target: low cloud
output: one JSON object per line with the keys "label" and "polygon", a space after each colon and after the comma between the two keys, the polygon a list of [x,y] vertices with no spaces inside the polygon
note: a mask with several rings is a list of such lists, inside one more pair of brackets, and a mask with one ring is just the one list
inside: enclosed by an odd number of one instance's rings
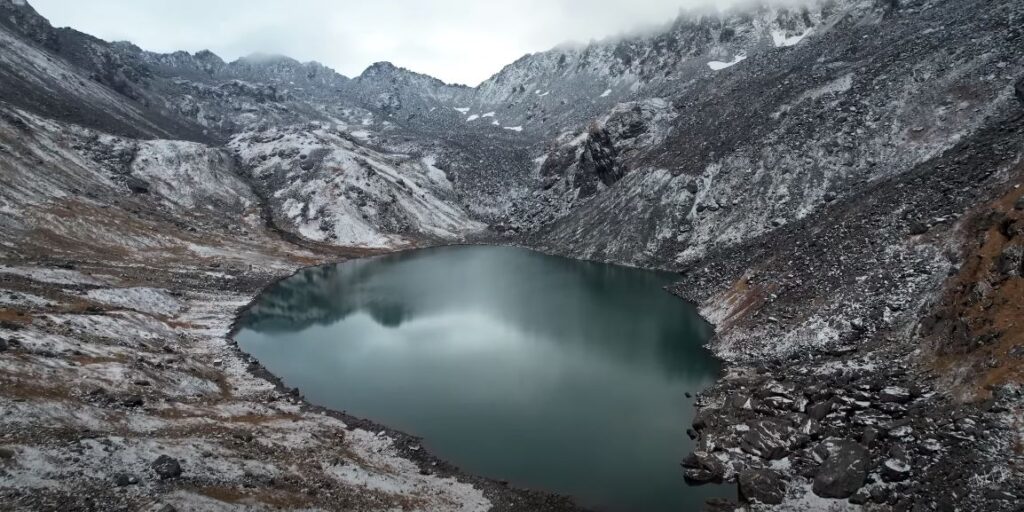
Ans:
{"label": "low cloud", "polygon": [[383,60],[451,82],[475,85],[524,54],[548,49],[564,42],[583,42],[670,22],[684,8],[724,8],[737,2],[730,0],[523,0],[516,2],[483,2],[475,0],[381,0],[373,2],[340,2],[329,0],[153,0],[31,0],[32,5],[56,26],[69,26],[108,40],[127,40],[149,50],[162,52],[209,49],[229,60],[253,53],[284,54],[304,61],[317,60],[349,76],[357,75],[371,63]]}

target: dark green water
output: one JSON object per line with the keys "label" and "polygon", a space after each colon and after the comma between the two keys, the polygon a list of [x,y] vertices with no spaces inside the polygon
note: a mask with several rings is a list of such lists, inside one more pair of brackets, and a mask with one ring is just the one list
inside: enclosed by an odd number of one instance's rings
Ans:
{"label": "dark green water", "polygon": [[305,270],[269,289],[244,318],[237,342],[289,385],[300,388],[309,400],[421,436],[429,450],[470,472],[506,480],[519,485],[573,495],[583,504],[610,510],[639,511],[695,510],[720,489],[686,487],[679,462],[693,445],[685,433],[694,411],[684,392],[696,393],[714,380],[719,367],[702,346],[711,332],[691,307],[663,290],[672,275],[548,256],[520,249],[496,247],[454,247],[410,252]]}

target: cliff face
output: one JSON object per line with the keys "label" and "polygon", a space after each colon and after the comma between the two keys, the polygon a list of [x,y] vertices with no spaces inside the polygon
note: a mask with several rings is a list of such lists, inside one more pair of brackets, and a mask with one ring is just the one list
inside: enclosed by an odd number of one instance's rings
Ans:
{"label": "cliff face", "polygon": [[[1019,2],[829,0],[798,7],[750,7],[727,14],[685,14],[658,32],[527,55],[476,88],[453,85],[382,62],[351,79],[317,64],[262,54],[227,63],[210,52],[154,54],[127,43],[109,43],[69,29],[56,29],[23,1],[0,0],[0,257],[3,268],[0,337],[15,353],[2,355],[7,405],[18,403],[18,460],[77,465],[29,428],[51,413],[69,430],[120,425],[138,440],[153,433],[139,425],[184,412],[161,387],[141,419],[118,408],[122,395],[101,403],[61,384],[65,380],[119,390],[144,374],[169,382],[178,378],[151,361],[163,348],[118,345],[96,330],[96,322],[155,322],[146,336],[183,336],[194,343],[181,351],[204,386],[254,386],[274,397],[273,387],[213,363],[247,365],[223,338],[232,313],[265,282],[305,263],[418,245],[470,241],[517,243],[558,254],[681,271],[675,292],[695,302],[719,330],[712,349],[731,364],[729,372],[700,402],[701,450],[685,462],[692,480],[738,479],[746,498],[814,508],[824,498],[892,506],[927,500],[985,510],[1010,510],[1021,486],[1018,324],[1019,203],[1023,147],[1024,12]],[[29,507],[71,498],[58,489],[32,502],[30,479],[41,466],[0,474],[0,489]],[[354,492],[343,478],[342,489],[314,498],[300,491],[308,479],[337,483],[340,469],[329,463],[284,481],[309,505]],[[478,484],[499,510],[525,498],[536,507],[565,505],[458,474]],[[404,499],[420,481],[392,463],[399,491],[360,496],[356,508]],[[264,395],[239,393],[202,405],[206,419],[222,407],[252,407]],[[202,473],[203,486],[235,488],[251,480],[238,478]],[[210,313],[212,334],[182,327],[204,311]],[[412,441],[393,433],[393,456],[413,457]],[[474,490],[462,489],[444,502],[483,505]],[[164,304],[177,294],[180,311],[139,309],[135,303]],[[786,489],[780,499],[753,484],[766,481]],[[24,381],[53,376],[50,388],[27,388]],[[79,406],[107,422],[70,413]],[[200,436],[196,429],[164,447]],[[233,461],[256,455],[236,449]],[[447,484],[425,477],[426,489]]]}

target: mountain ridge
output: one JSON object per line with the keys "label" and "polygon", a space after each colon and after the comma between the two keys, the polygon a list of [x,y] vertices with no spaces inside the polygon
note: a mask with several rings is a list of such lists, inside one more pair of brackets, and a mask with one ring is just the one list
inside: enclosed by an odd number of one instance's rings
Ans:
{"label": "mountain ridge", "polygon": [[[906,509],[950,503],[963,509],[1012,510],[1021,495],[1021,355],[1019,287],[1024,280],[1024,102],[1020,93],[1024,72],[1024,6],[1017,2],[825,0],[803,9],[751,6],[732,15],[675,21],[663,32],[525,55],[477,88],[456,86],[382,62],[351,79],[323,66],[289,59],[226,62],[210,52],[158,54],[45,24],[30,5],[0,0],[0,210],[0,338],[5,419],[16,452],[9,478],[0,473],[0,492],[23,508],[74,507],[93,494],[132,510],[156,499],[187,510],[221,502],[173,482],[142,481],[136,494],[116,494],[114,470],[148,475],[144,462],[164,450],[183,460],[190,484],[242,493],[263,506],[286,494],[304,506],[330,508],[345,498],[356,511],[386,508],[412,496],[437,509],[567,510],[571,502],[458,472],[432,457],[411,437],[344,415],[343,426],[314,410],[235,348],[227,335],[236,312],[266,284],[302,266],[422,246],[459,243],[516,244],[554,254],[678,272],[672,292],[693,302],[718,329],[710,348],[727,366],[721,380],[700,394],[692,431],[698,448],[681,463],[690,482],[736,482],[743,508],[756,501],[795,511],[820,506]],[[75,456],[83,429],[94,429],[122,455]],[[211,423],[235,436],[278,438],[279,449],[210,440]],[[47,417],[74,440],[67,450],[39,420]],[[47,460],[56,484],[42,489],[30,486],[43,472]],[[267,495],[245,491],[270,479],[283,487]],[[361,470],[381,486],[357,490]],[[254,426],[235,412],[276,418]],[[367,466],[344,450],[375,456]],[[307,447],[290,441],[313,431]]]}

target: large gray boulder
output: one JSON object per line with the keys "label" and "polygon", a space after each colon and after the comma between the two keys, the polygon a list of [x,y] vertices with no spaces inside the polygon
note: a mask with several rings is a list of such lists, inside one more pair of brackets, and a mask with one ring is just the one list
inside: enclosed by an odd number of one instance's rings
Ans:
{"label": "large gray boulder", "polygon": [[863,446],[855,442],[847,440],[831,441],[826,444],[827,457],[818,469],[813,482],[813,491],[816,495],[827,498],[845,499],[851,496],[864,486],[870,464],[870,454]]}
{"label": "large gray boulder", "polygon": [[788,420],[780,418],[771,418],[757,420],[747,423],[748,429],[741,438],[741,447],[744,452],[766,459],[780,459],[789,454],[792,450],[806,442],[807,437],[799,433]]}
{"label": "large gray boulder", "polygon": [[162,479],[172,479],[180,477],[182,473],[182,469],[179,462],[175,459],[166,455],[160,455],[151,465],[156,474]]}

